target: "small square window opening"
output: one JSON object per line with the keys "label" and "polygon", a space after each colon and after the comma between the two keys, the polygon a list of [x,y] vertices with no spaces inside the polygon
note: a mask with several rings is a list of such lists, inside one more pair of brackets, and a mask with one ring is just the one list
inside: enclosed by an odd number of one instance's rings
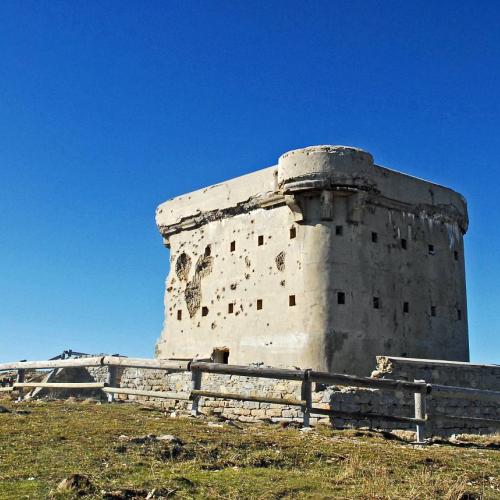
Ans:
{"label": "small square window opening", "polygon": [[405,250],[407,249],[407,240],[403,238],[401,240],[401,248]]}
{"label": "small square window opening", "polygon": [[403,302],[403,312],[405,313],[409,313],[409,302]]}
{"label": "small square window opening", "polygon": [[290,239],[292,239],[296,238],[296,227],[291,227],[290,230]]}
{"label": "small square window opening", "polygon": [[261,299],[257,299],[257,303],[256,306],[257,310],[261,310],[263,307],[263,300]]}
{"label": "small square window opening", "polygon": [[335,229],[335,234],[338,236],[342,236],[343,234],[343,226],[341,225],[337,225]]}
{"label": "small square window opening", "polygon": [[233,303],[229,303],[228,306],[228,313],[231,314],[234,312],[234,305]]}
{"label": "small square window opening", "polygon": [[377,243],[378,241],[378,234],[376,232],[372,232],[371,235],[371,240],[373,243]]}
{"label": "small square window opening", "polygon": [[229,350],[227,349],[214,349],[212,356],[213,362],[216,363],[228,364],[229,354]]}
{"label": "small square window opening", "polygon": [[208,307],[204,306],[202,308],[202,316],[207,316],[209,311]]}
{"label": "small square window opening", "polygon": [[459,322],[462,318],[462,311],[459,309],[457,309],[457,319]]}
{"label": "small square window opening", "polygon": [[459,256],[457,251],[454,251],[454,260],[457,261],[458,261],[458,258]]}
{"label": "small square window opening", "polygon": [[436,316],[436,306],[431,306],[431,316],[434,317]]}
{"label": "small square window opening", "polygon": [[233,240],[230,244],[230,251],[232,252],[236,250],[236,242],[234,241]]}
{"label": "small square window opening", "polygon": [[380,307],[380,302],[379,297],[373,297],[373,308],[375,309],[379,309]]}
{"label": "small square window opening", "polygon": [[291,307],[296,305],[296,300],[295,295],[290,295],[289,298],[289,306]]}
{"label": "small square window opening", "polygon": [[182,310],[177,310],[177,320],[182,320]]}
{"label": "small square window opening", "polygon": [[343,292],[337,292],[337,304],[343,305],[344,303],[345,305],[345,293]]}
{"label": "small square window opening", "polygon": [[258,246],[262,246],[264,243],[264,236],[260,235],[258,237]]}
{"label": "small square window opening", "polygon": [[433,244],[429,244],[428,247],[428,252],[430,255],[434,255],[435,253],[435,249]]}

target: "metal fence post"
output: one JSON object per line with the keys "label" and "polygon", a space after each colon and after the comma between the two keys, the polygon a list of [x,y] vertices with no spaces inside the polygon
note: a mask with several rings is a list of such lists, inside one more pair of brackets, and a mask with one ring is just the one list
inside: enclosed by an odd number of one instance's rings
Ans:
{"label": "metal fence post", "polygon": [[[25,370],[20,368],[17,372],[16,382],[21,383],[25,382]],[[23,388],[19,388],[18,391],[18,396],[17,400],[18,402],[22,401],[24,396],[24,392]]]}
{"label": "metal fence post", "polygon": [[[426,388],[423,388],[419,391],[414,393],[415,418],[422,419],[426,419],[426,402],[425,397],[427,390]],[[416,428],[416,442],[419,444],[425,444],[425,423],[417,423]],[[414,382],[421,383],[425,383],[425,380],[414,380]]]}
{"label": "metal fence post", "polygon": [[[201,390],[202,371],[196,369],[192,369],[191,374],[191,386],[192,390]],[[200,396],[194,395],[192,398],[191,412],[191,416],[196,417],[199,413],[198,409]]]}
{"label": "metal fence post", "polygon": [[311,369],[305,369],[304,376],[301,387],[301,399],[307,403],[302,407],[303,417],[303,427],[305,428],[310,427],[310,412],[312,404],[312,384],[310,379],[310,375]]}

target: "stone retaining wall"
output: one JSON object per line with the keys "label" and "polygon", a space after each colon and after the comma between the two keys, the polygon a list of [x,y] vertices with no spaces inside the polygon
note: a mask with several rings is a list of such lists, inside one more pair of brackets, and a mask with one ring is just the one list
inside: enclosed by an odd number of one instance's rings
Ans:
{"label": "stone retaining wall", "polygon": [[[374,377],[409,380],[420,379],[430,383],[496,390],[500,390],[500,367],[493,365],[479,365],[403,358],[379,357]],[[313,384],[313,405],[326,408],[330,407],[341,411],[373,413],[414,417],[414,394],[400,391],[385,391]],[[456,433],[491,433],[499,430],[477,422],[436,420],[437,414],[500,419],[500,409],[496,403],[455,399],[433,398],[431,394],[427,399],[432,434],[446,436]],[[202,397],[199,404],[199,413],[247,422],[268,419],[274,421],[302,421],[302,410],[297,407],[265,403],[216,400]],[[236,392],[257,396],[300,399],[301,382],[203,373],[201,389],[223,392]],[[125,367],[118,375],[118,383],[120,387],[152,391],[190,392],[191,387],[191,373],[168,373],[163,370],[149,370]],[[401,423],[390,423],[380,420],[349,420],[312,415],[310,424],[331,423],[337,427],[351,426],[355,427],[368,426],[388,430],[396,428],[415,430],[413,425]],[[117,400],[130,400],[147,401],[179,413],[188,413],[191,402],[121,395],[117,395]],[[90,372],[96,380],[104,381],[107,373],[107,368],[90,368]]]}

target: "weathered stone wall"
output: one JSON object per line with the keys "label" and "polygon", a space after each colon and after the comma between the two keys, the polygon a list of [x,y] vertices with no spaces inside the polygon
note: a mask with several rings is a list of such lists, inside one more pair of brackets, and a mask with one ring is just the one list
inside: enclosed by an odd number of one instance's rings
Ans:
{"label": "weathered stone wall", "polygon": [[[422,379],[430,383],[494,390],[500,390],[500,366],[399,358],[379,357],[377,369],[374,373],[375,377],[407,380]],[[313,383],[313,405],[326,408],[330,407],[342,411],[408,416],[414,416],[414,399],[412,393],[361,389],[349,387],[327,387]],[[500,408],[494,402],[436,398],[429,395],[427,399],[432,434],[444,436],[463,432],[482,433],[499,432],[494,428],[478,422],[436,420],[437,413],[461,416],[500,419]],[[199,407],[201,414],[214,415],[246,422],[267,419],[274,421],[302,421],[301,408],[265,403],[214,400],[210,398],[201,398]],[[234,392],[271,397],[300,399],[301,382],[203,373],[201,389],[223,392]],[[162,370],[150,370],[127,368],[119,374],[118,384],[122,387],[144,390],[157,390],[189,393],[191,387],[191,373],[168,373]],[[381,429],[415,429],[409,424],[394,424],[379,420],[350,420],[313,415],[310,422],[314,425],[320,422],[333,424],[338,427],[350,426],[355,427],[370,426]],[[117,400],[129,400],[148,401],[180,413],[189,412],[190,403],[186,401],[176,401],[134,396],[118,396]],[[106,376],[105,368],[94,369],[99,380],[104,380]]]}

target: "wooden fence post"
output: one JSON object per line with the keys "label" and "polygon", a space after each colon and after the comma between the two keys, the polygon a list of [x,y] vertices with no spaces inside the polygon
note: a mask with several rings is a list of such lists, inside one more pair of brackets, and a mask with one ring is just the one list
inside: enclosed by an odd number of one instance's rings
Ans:
{"label": "wooden fence post", "polygon": [[[25,370],[20,368],[17,372],[16,382],[19,383],[23,383],[25,380]],[[24,395],[24,391],[23,388],[19,388],[18,397],[17,401],[19,402],[23,400]]]}
{"label": "wooden fence post", "polygon": [[[108,367],[108,371],[106,379],[106,385],[109,387],[116,387],[117,379],[117,367],[113,365],[109,365]],[[106,393],[108,403],[112,403],[115,399],[115,394],[113,393]]]}
{"label": "wooden fence post", "polygon": [[[196,369],[192,369],[191,374],[191,386],[192,390],[201,390],[202,371]],[[192,398],[191,412],[191,416],[196,417],[199,413],[198,408],[200,396],[194,395]]]}
{"label": "wooden fence post", "polygon": [[311,369],[306,369],[304,373],[304,377],[302,382],[301,391],[301,399],[307,403],[302,407],[303,417],[303,427],[305,428],[310,427],[310,413],[312,405],[312,399],[311,390],[312,384],[310,379],[310,375]]}
{"label": "wooden fence post", "polygon": [[[422,389],[419,391],[414,393],[415,418],[422,419],[426,419],[426,402],[425,397],[426,393],[426,389]],[[416,442],[419,444],[425,444],[425,424],[421,423],[417,423],[416,428]],[[425,380],[413,380],[416,382],[420,382],[425,383]]]}

